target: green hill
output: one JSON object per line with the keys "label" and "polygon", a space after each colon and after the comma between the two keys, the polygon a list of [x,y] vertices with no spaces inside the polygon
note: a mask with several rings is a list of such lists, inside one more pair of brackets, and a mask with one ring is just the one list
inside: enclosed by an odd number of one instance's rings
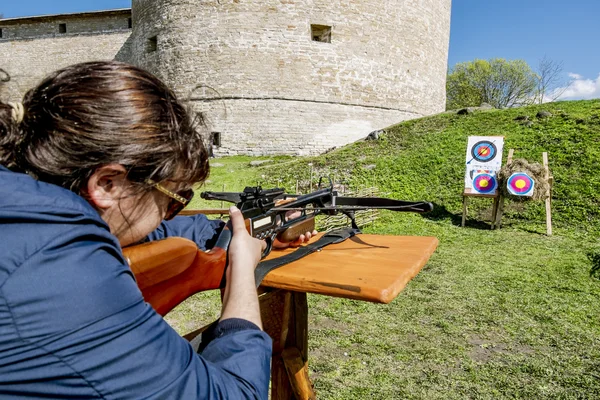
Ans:
{"label": "green hill", "polygon": [[[270,164],[249,168],[247,156],[212,160],[221,166],[214,168],[208,190],[222,190],[223,181],[231,191],[260,182],[264,187],[283,186],[293,193],[297,184],[306,192],[312,170],[313,176],[331,176],[349,188],[374,186],[391,198],[432,201],[437,209],[428,216],[386,212],[366,232],[385,234],[436,236],[441,243],[425,268],[389,306],[321,296],[309,296],[309,370],[320,399],[486,399],[519,398],[569,399],[600,398],[600,281],[590,276],[591,263],[587,254],[597,251],[600,234],[600,173],[600,101],[577,101],[514,109],[483,111],[468,115],[444,114],[402,123],[389,128],[380,140],[358,142],[319,157],[274,159]],[[541,153],[547,151],[555,181],[553,199],[554,236],[546,237],[544,206],[541,202],[508,202],[502,229],[491,230],[489,224],[490,199],[473,200],[467,227],[461,228],[463,178],[467,137],[473,135],[505,135],[505,160],[509,147],[516,150],[515,157],[541,163]],[[169,316],[169,321],[182,332],[191,330],[191,320],[197,320],[199,308],[214,317],[219,307],[218,295],[201,294]],[[514,118],[527,115],[534,125],[522,125]],[[541,120],[535,115],[542,109],[554,114]]]}
{"label": "green hill", "polygon": [[[330,175],[350,187],[374,186],[396,198],[405,199],[427,199],[437,206],[433,216],[438,219],[452,218],[455,222],[462,212],[462,197],[467,137],[477,135],[486,136],[497,135],[505,137],[504,164],[510,147],[515,149],[515,158],[524,158],[532,162],[542,163],[542,152],[548,152],[550,167],[555,179],[553,190],[553,218],[556,226],[568,229],[575,227],[597,231],[600,227],[600,172],[600,101],[553,102],[547,105],[503,110],[480,111],[470,115],[443,114],[402,123],[388,128],[380,140],[358,142],[322,156],[303,159],[296,164],[288,165],[282,173],[277,168],[270,171],[268,183],[274,185],[281,179],[287,188],[294,188],[296,180],[307,181],[311,171],[306,165],[312,162],[315,176]],[[508,202],[504,224],[545,224],[545,208],[542,202]],[[481,200],[476,208],[480,215],[490,208],[489,200]],[[535,117],[539,110],[550,111],[554,116],[542,119]],[[533,125],[527,126],[514,119],[519,116],[528,116]]]}

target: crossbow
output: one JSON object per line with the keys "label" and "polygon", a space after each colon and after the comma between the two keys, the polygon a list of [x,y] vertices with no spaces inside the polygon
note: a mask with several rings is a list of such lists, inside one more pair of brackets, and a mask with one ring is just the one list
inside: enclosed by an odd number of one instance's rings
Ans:
{"label": "crossbow", "polygon": [[[304,195],[288,194],[281,188],[265,189],[259,186],[245,188],[243,192],[202,192],[201,197],[208,200],[217,200],[235,203],[244,216],[248,232],[255,238],[263,239],[268,243],[262,258],[270,253],[275,239],[285,242],[295,241],[303,233],[313,231],[315,224],[314,217],[319,214],[333,215],[342,213],[350,217],[352,228],[349,235],[332,232],[317,241],[295,251],[297,257],[307,255],[325,245],[338,242],[355,234],[358,229],[355,219],[355,211],[371,209],[384,209],[394,211],[424,213],[432,210],[432,204],[424,201],[412,202],[376,197],[351,197],[339,196],[331,181],[328,187],[320,187],[315,191]],[[213,248],[206,251],[199,250],[194,242],[183,238],[171,238],[142,244],[123,249],[123,253],[127,260],[145,299],[159,314],[164,315],[188,297],[201,291],[223,288],[227,262],[227,252],[232,236],[231,228],[227,224],[221,231]],[[269,271],[293,260],[282,257],[260,263],[255,272],[257,285]]]}
{"label": "crossbow", "polygon": [[272,248],[272,244],[276,237],[280,242],[290,242],[298,238],[301,234],[313,231],[315,224],[314,217],[319,214],[334,215],[342,213],[350,219],[353,228],[358,229],[355,217],[355,211],[374,209],[384,209],[393,211],[423,213],[431,211],[434,207],[430,202],[422,201],[413,202],[377,197],[351,197],[339,196],[330,179],[328,187],[322,187],[322,178],[317,190],[304,195],[288,194],[282,188],[264,189],[260,186],[252,187],[246,187],[243,192],[201,192],[201,198],[208,200],[217,200],[235,203],[244,216],[249,233],[253,237],[266,240],[267,244],[263,257],[269,254]]}

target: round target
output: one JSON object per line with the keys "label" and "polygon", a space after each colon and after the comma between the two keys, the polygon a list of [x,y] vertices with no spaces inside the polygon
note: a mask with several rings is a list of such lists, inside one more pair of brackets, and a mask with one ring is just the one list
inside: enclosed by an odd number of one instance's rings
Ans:
{"label": "round target", "polygon": [[518,172],[520,173],[515,173],[510,176],[507,182],[507,188],[510,194],[518,196],[532,196],[535,183],[533,179],[525,173]]}
{"label": "round target", "polygon": [[497,181],[494,175],[487,174],[477,174],[473,180],[473,189],[477,192],[483,194],[492,194],[497,188]]}
{"label": "round target", "polygon": [[479,162],[488,162],[494,159],[497,153],[497,149],[495,144],[489,141],[485,140],[484,141],[480,141],[476,143],[472,148],[471,152],[473,159]]}

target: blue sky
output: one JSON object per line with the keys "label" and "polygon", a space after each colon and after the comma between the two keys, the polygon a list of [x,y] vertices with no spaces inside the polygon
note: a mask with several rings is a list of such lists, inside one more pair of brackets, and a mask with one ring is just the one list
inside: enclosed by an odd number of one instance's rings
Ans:
{"label": "blue sky", "polygon": [[[550,59],[564,64],[564,79],[573,81],[572,86],[563,94],[563,98],[600,98],[600,0],[453,0],[449,63],[450,67],[459,62],[497,57],[508,59],[523,59],[535,68],[542,57],[546,56]],[[17,1],[1,1],[0,12],[7,18],[32,15],[64,13],[130,7],[131,0],[21,0]]]}
{"label": "blue sky", "polygon": [[483,59],[497,58],[514,59],[523,59],[533,68],[537,67],[539,60],[546,55],[549,59],[563,63],[564,79],[574,81],[561,98],[567,99],[584,98],[600,98],[600,0],[453,0],[450,48],[449,55],[449,66],[476,58]]}

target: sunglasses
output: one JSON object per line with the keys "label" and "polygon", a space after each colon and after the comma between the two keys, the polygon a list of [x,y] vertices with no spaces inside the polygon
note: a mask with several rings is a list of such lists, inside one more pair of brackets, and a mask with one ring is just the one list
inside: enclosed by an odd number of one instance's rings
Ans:
{"label": "sunglasses", "polygon": [[176,193],[169,190],[157,183],[149,179],[145,181],[147,183],[170,198],[168,206],[167,211],[164,218],[166,220],[171,220],[193,199],[194,193],[192,189],[183,190]]}

